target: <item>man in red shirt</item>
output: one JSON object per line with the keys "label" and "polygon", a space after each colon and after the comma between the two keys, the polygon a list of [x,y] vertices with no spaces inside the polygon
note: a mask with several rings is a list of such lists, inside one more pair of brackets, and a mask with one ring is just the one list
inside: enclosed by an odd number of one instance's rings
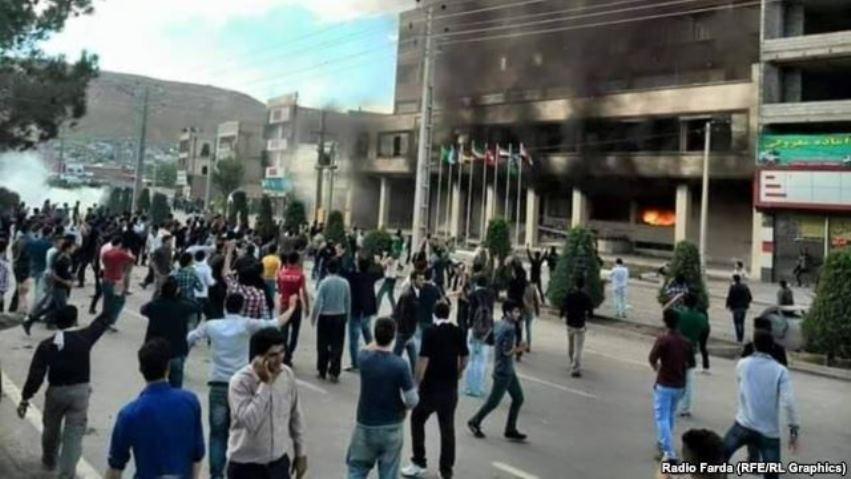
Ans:
{"label": "man in red shirt", "polygon": [[125,276],[129,275],[136,258],[129,251],[129,246],[124,238],[119,238],[118,244],[113,241],[113,247],[101,255],[103,282],[104,312],[109,318],[110,330],[114,332],[118,330],[114,326],[125,303],[126,287]]}
{"label": "man in red shirt", "polygon": [[303,315],[309,315],[309,296],[306,289],[306,280],[300,264],[300,258],[298,253],[292,252],[287,255],[286,264],[279,272],[277,278],[278,291],[280,295],[280,311],[286,311],[289,306],[289,298],[294,295],[298,296],[299,305],[295,310],[290,320],[282,329],[285,339],[286,348],[284,362],[287,366],[292,364],[292,358],[297,345],[301,319]]}

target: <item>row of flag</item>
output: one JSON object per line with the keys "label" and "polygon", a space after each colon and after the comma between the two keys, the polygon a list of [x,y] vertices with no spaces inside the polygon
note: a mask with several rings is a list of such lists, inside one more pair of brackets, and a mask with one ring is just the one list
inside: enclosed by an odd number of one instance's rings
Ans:
{"label": "row of flag", "polygon": [[489,166],[495,166],[501,161],[508,161],[510,166],[520,165],[524,163],[532,166],[532,160],[524,145],[521,142],[518,152],[503,148],[498,145],[493,149],[485,145],[484,149],[479,149],[473,141],[468,152],[464,147],[460,147],[452,146],[448,147],[441,146],[440,155],[440,161],[448,165],[454,165],[460,163],[467,163],[475,161],[483,161]]}

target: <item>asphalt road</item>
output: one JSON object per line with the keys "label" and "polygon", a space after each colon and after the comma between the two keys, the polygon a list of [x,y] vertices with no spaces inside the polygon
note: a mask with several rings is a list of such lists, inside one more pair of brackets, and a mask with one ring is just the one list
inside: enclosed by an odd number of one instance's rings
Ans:
{"label": "asphalt road", "polygon": [[[518,427],[529,435],[528,444],[515,444],[501,438],[509,399],[484,422],[485,440],[474,439],[463,424],[481,404],[481,400],[462,397],[456,419],[457,449],[457,478],[625,478],[654,477],[655,472],[651,390],[654,376],[645,360],[653,339],[591,324],[586,344],[585,373],[581,380],[568,377],[564,327],[554,321],[540,320],[534,325],[533,350],[518,367],[526,397]],[[136,281],[118,326],[121,332],[105,335],[93,351],[90,429],[84,441],[84,460],[93,467],[87,478],[105,470],[110,433],[118,410],[137,395],[145,384],[137,369],[136,352],[144,336],[145,320],[137,312],[151,294],[138,288]],[[315,380],[315,329],[305,326],[295,362],[307,425],[307,449],[311,478],[345,477],[345,453],[354,422],[359,384],[357,375],[344,373],[338,385]],[[783,460],[814,461],[851,460],[851,411],[847,401],[851,394],[851,383],[792,372],[802,424],[801,451],[794,457],[784,450]],[[722,435],[734,420],[736,400],[734,361],[713,358],[712,375],[698,377],[693,419],[678,422],[678,434],[692,427],[713,429]],[[20,421],[13,415],[12,391],[5,387],[7,396],[0,405],[0,477],[42,477],[35,472],[40,448],[34,422]],[[0,358],[7,383],[21,388],[35,344],[51,334],[38,324],[29,339],[20,328],[0,333]],[[191,352],[186,368],[186,387],[198,394],[206,412],[209,353],[204,345]],[[435,417],[427,428],[430,477],[437,477],[438,432]],[[92,287],[73,291],[71,301],[80,307],[83,322],[92,320],[85,312]],[[38,410],[43,406],[43,389],[34,400]],[[404,463],[410,455],[410,440],[406,437]],[[348,364],[347,348],[343,365]],[[140,279],[142,270],[133,273]],[[124,477],[133,477],[129,469]]]}

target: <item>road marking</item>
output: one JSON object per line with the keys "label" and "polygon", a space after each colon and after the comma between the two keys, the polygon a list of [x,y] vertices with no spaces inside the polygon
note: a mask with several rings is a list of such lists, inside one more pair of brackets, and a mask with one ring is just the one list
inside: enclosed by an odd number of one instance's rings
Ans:
{"label": "road marking", "polygon": [[511,474],[516,477],[522,479],[539,479],[539,477],[535,475],[526,472],[504,463],[500,462],[493,462],[492,464],[495,468]]}
{"label": "road marking", "polygon": [[[101,475],[85,458],[81,456],[76,469],[76,476],[82,479],[102,479]],[[15,406],[21,402],[21,390],[8,378],[8,374],[3,374],[2,379],[3,391]],[[25,418],[37,431],[41,435],[43,431],[42,414],[35,405],[31,403],[26,414]]]}
{"label": "road marking", "polygon": [[596,395],[580,390],[571,388],[555,383],[551,382],[531,376],[523,374],[517,374],[520,378],[558,389],[562,391],[593,399],[597,399]]}
{"label": "road marking", "polygon": [[305,388],[321,394],[328,394],[328,391],[320,387],[306,381],[299,379],[297,379],[297,383],[301,386]]}
{"label": "road marking", "polygon": [[638,366],[644,368],[649,368],[649,363],[639,361],[606,354],[592,348],[585,348],[585,351],[589,353],[609,359],[622,362],[629,364]]}

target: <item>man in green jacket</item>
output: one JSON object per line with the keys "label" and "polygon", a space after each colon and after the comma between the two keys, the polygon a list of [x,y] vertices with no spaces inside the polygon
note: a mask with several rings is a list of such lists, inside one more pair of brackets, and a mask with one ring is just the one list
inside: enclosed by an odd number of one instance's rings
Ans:
{"label": "man in green jacket", "polygon": [[[689,292],[685,298],[683,307],[677,310],[678,316],[678,331],[693,345],[693,351],[697,351],[699,347],[701,337],[708,332],[709,328],[708,318],[704,313],[700,311],[697,305],[697,296]],[[679,413],[679,417],[691,417],[691,402],[694,391],[694,376],[696,368],[693,367],[688,369],[686,380],[686,384],[683,396],[679,404],[680,408]]]}

